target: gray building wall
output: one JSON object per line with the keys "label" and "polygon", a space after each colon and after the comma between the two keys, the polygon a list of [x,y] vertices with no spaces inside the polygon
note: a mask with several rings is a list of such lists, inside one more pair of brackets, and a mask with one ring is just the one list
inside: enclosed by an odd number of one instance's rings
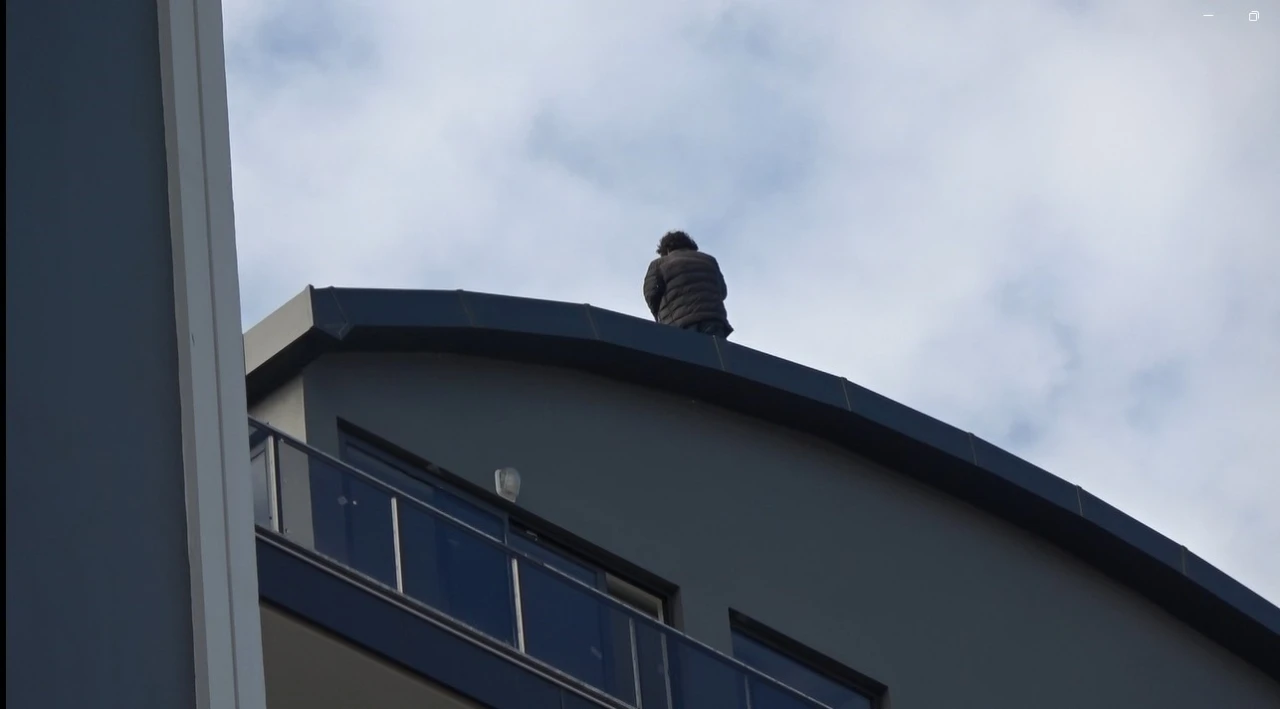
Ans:
{"label": "gray building wall", "polygon": [[300,376],[292,379],[257,402],[251,407],[249,413],[253,417],[301,440],[306,440],[306,418],[304,378]]}
{"label": "gray building wall", "polygon": [[7,0],[6,19],[6,703],[19,709],[75,707],[172,708],[195,706],[195,695],[178,374],[157,13],[155,0]]}
{"label": "gray building wall", "polygon": [[496,467],[513,464],[524,473],[520,506],[680,586],[686,632],[728,653],[730,609],[737,610],[889,686],[891,709],[992,708],[1280,707],[1280,685],[1132,592],[1056,548],[963,503],[818,440],[691,400],[571,371],[444,355],[326,355],[304,372],[307,442],[336,455],[339,417],[488,488]]}

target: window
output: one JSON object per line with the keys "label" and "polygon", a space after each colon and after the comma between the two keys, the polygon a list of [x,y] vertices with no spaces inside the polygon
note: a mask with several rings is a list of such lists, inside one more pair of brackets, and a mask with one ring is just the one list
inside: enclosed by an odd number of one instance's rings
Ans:
{"label": "window", "polygon": [[[641,667],[664,667],[660,646],[648,641],[655,631],[646,622],[602,599],[596,591],[661,624],[668,618],[663,597],[594,563],[540,534],[525,520],[460,489],[353,436],[343,436],[341,457],[349,464],[406,494],[372,502],[371,490],[348,490],[356,480],[329,481],[312,470],[313,504],[327,506],[326,515],[315,514],[317,550],[538,659],[629,704],[666,688],[649,687]],[[463,522],[492,541],[440,518],[431,508]],[[330,501],[343,503],[340,511]]]}
{"label": "window", "polygon": [[[526,652],[630,704],[636,704],[637,691],[644,695],[646,688],[637,684],[637,664],[648,660],[645,646],[637,641],[648,629],[615,607],[604,603],[580,586],[550,573],[541,567],[517,561]],[[508,538],[509,545],[534,559],[590,588],[613,597],[630,608],[661,622],[664,618],[662,599],[617,576],[587,563],[551,542],[540,539],[536,532],[512,522]]]}
{"label": "window", "polygon": [[632,609],[660,622],[665,622],[665,612],[663,599],[618,576],[603,570],[577,558],[573,553],[551,542],[541,538],[537,533],[513,520],[507,540],[511,546],[623,603]]}
{"label": "window", "polygon": [[405,492],[480,531],[499,540],[504,539],[505,523],[501,516],[446,490],[439,485],[433,485],[407,472],[408,468],[402,464],[391,462],[382,454],[372,451],[365,446],[348,439],[343,447],[343,459],[353,466]]}
{"label": "window", "polygon": [[[797,658],[782,646],[799,649],[798,645],[745,619],[735,618],[732,634],[733,654],[739,661],[833,709],[871,709],[874,705],[870,694],[855,689],[852,681],[844,681]],[[791,697],[768,683],[752,677],[749,681],[752,709],[789,709],[797,705]],[[822,664],[835,667],[835,662],[824,658]],[[811,650],[802,654],[818,657]],[[842,674],[853,675],[852,671],[845,670]],[[742,626],[748,625],[755,626],[750,630]]]}

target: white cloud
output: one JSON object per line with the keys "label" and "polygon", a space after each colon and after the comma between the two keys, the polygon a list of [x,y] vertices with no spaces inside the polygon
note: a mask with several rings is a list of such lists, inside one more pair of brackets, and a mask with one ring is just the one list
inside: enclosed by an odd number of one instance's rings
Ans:
{"label": "white cloud", "polygon": [[737,341],[844,376],[999,443],[1085,488],[1187,546],[1275,602],[1280,600],[1280,465],[1274,443],[1280,423],[1280,72],[1280,23],[1249,23],[1223,10],[1214,20],[1158,0],[1102,3],[794,2],[543,0],[539,2],[225,0],[237,215],[246,319],[257,320],[306,284],[470,289],[585,302],[644,316],[638,282],[659,234],[685,227],[726,265]]}

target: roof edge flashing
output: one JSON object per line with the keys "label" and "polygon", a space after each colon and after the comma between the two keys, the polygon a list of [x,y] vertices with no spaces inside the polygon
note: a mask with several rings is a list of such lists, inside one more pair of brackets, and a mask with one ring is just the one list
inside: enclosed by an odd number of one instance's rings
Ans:
{"label": "roof edge flashing", "polygon": [[[866,455],[892,467],[916,461],[914,475],[981,507],[1075,553],[1280,680],[1280,608],[1174,542],[1079,487],[985,440],[844,379],[735,344],[590,305],[462,291],[328,288],[308,288],[250,330],[245,339],[251,399],[293,378],[313,359],[331,351],[397,351],[448,352],[562,366],[694,395],[733,408],[784,412],[790,425],[854,450],[863,445]],[[768,394],[753,404],[749,391]]]}
{"label": "roof edge flashing", "polygon": [[251,373],[302,337],[314,326],[313,307],[313,286],[307,285],[303,290],[249,328],[244,334],[245,368],[246,373]]}
{"label": "roof edge flashing", "polygon": [[338,289],[333,286],[319,289],[311,288],[311,301],[313,317],[313,326],[337,340],[344,340],[352,329],[352,325],[344,312],[338,296]]}

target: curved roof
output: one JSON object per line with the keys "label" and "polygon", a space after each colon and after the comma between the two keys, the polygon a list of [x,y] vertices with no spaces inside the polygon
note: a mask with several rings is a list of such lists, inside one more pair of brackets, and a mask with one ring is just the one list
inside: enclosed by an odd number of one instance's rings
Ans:
{"label": "curved roof", "polygon": [[251,404],[299,373],[309,362],[327,352],[425,351],[458,353],[572,368],[705,400],[825,439],[931,485],[1049,540],[1164,607],[1167,611],[1280,680],[1280,609],[1188,550],[1079,487],[1049,473],[980,438],[886,398],[844,379],[729,342],[586,305],[459,291],[309,288],[254,327],[245,336],[248,398]]}

